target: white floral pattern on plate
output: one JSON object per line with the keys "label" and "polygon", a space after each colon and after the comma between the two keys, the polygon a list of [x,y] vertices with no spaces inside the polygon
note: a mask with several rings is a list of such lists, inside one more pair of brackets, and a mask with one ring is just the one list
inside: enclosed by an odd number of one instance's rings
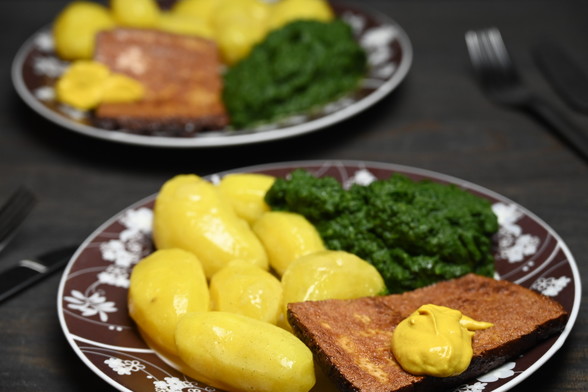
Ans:
{"label": "white floral pattern on plate", "polygon": [[119,311],[114,305],[114,302],[108,301],[98,292],[94,292],[89,295],[84,294],[77,290],[71,290],[71,296],[64,297],[65,301],[70,303],[66,306],[70,309],[73,309],[79,311],[83,317],[91,317],[98,315],[101,322],[108,322],[108,313]]}
{"label": "white floral pattern on plate", "polygon": [[185,138],[158,136],[148,136],[129,133],[122,130],[112,131],[99,128],[92,124],[90,113],[56,102],[53,86],[56,80],[64,71],[69,64],[55,56],[52,36],[49,28],[42,29],[25,42],[15,57],[12,67],[12,80],[19,95],[33,109],[49,120],[68,129],[88,136],[120,143],[166,147],[189,148],[233,145],[255,143],[291,137],[315,131],[342,121],[374,105],[397,87],[406,76],[412,64],[412,48],[410,40],[402,28],[394,21],[385,15],[358,7],[332,2],[336,14],[351,26],[358,41],[366,51],[368,58],[368,72],[357,90],[342,98],[328,104],[316,112],[293,116],[277,123],[264,125],[254,129],[234,131],[230,129],[202,132],[193,137]]}
{"label": "white floral pattern on plate", "polygon": [[[158,356],[143,340],[127,313],[126,296],[131,269],[140,259],[153,250],[150,238],[154,194],[119,213],[95,231],[82,245],[64,272],[59,290],[58,309],[61,324],[67,339],[81,359],[100,376],[121,391],[215,391],[217,390],[185,376],[170,362]],[[442,174],[398,165],[356,161],[303,161],[250,167],[235,171],[258,172],[283,177],[296,168],[305,168],[318,176],[328,175],[337,178],[346,188],[353,184],[366,185],[375,179],[384,178],[397,171],[416,179],[425,179],[454,184],[490,200],[499,219],[500,229],[496,239],[496,277],[516,282],[556,298],[570,313],[570,318],[563,333],[542,343],[522,356],[458,388],[454,392],[492,392],[506,391],[527,377],[552,356],[564,342],[574,323],[579,307],[581,289],[577,267],[566,245],[551,228],[524,208],[505,198],[479,186]],[[226,172],[207,177],[213,182],[218,182]]]}

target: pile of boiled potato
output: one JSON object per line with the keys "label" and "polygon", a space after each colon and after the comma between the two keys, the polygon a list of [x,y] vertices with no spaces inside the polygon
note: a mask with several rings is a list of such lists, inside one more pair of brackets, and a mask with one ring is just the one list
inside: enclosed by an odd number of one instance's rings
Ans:
{"label": "pile of boiled potato", "polygon": [[169,11],[161,9],[156,0],[110,0],[108,7],[91,1],[79,0],[71,3],[59,13],[53,25],[53,33],[56,52],[62,58],[68,60],[90,59],[94,51],[95,36],[99,31],[119,27],[144,28],[156,29],[176,33],[200,36],[214,40],[217,43],[224,63],[231,64],[245,57],[254,45],[262,40],[268,32],[297,19],[310,19],[327,21],[333,18],[333,13],[326,0],[281,0],[270,2],[262,0],[177,0]]}
{"label": "pile of boiled potato", "polygon": [[158,349],[184,363],[186,373],[213,386],[232,391],[309,391],[316,381],[311,352],[290,330],[286,317],[286,305],[291,302],[332,298],[352,298],[375,295],[385,291],[383,279],[372,265],[354,255],[340,251],[327,250],[313,225],[300,215],[287,212],[270,211],[263,197],[276,178],[262,174],[236,173],[226,175],[216,184],[195,175],[178,175],[167,181],[158,194],[154,205],[153,239],[157,250],[139,262],[132,271],[129,292],[129,312],[148,341]]}

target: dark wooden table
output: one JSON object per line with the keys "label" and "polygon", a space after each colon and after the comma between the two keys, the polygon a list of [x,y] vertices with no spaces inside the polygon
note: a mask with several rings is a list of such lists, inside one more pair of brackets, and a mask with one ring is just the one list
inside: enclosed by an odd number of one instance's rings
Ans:
{"label": "dark wooden table", "polygon": [[[0,195],[4,198],[20,183],[33,188],[41,202],[0,257],[0,269],[19,259],[62,244],[80,242],[110,216],[136,201],[157,191],[165,180],[178,173],[206,174],[249,165],[292,160],[351,159],[398,163],[446,173],[487,187],[517,202],[539,216],[561,236],[575,256],[585,287],[588,281],[588,165],[543,126],[525,115],[496,106],[487,100],[471,77],[463,35],[467,29],[499,26],[510,49],[528,81],[562,109],[588,132],[588,116],[567,109],[540,75],[530,56],[530,48],[546,36],[573,52],[588,72],[588,2],[565,0],[522,1],[518,0],[479,1],[437,0],[361,1],[391,16],[406,29],[414,46],[414,63],[407,79],[398,90],[370,109],[345,122],[311,134],[286,140],[247,146],[212,149],[173,150],[131,146],[91,139],[54,125],[32,111],[15,93],[10,78],[10,64],[18,48],[33,32],[50,21],[67,2],[59,0],[5,0],[0,3],[0,77],[3,88],[0,93]],[[33,288],[0,305],[0,391],[110,391],[110,387],[81,362],[64,338],[57,318],[56,295],[60,277],[57,273]],[[587,391],[588,314],[585,299],[577,321],[564,347],[536,373],[516,387],[515,391]]]}

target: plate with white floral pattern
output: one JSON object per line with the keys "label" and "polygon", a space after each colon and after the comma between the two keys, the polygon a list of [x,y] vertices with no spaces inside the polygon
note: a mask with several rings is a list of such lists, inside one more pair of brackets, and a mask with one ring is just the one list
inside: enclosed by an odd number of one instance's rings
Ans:
{"label": "plate with white floral pattern", "polygon": [[195,148],[250,144],[292,137],[316,131],[340,122],[371,107],[395,89],[405,78],[411,66],[413,54],[411,43],[406,33],[399,24],[386,15],[362,6],[332,2],[334,13],[351,26],[356,39],[365,50],[368,57],[368,71],[357,89],[349,94],[312,112],[289,117],[278,123],[264,125],[254,129],[240,130],[226,129],[202,132],[190,137],[155,136],[132,133],[124,130],[106,130],[94,124],[91,111],[81,111],[60,103],[55,98],[54,84],[69,64],[54,53],[52,33],[50,27],[42,28],[26,41],[16,55],[12,65],[12,80],[18,94],[36,112],[47,119],[69,130],[92,137],[119,143],[174,148]]}
{"label": "plate with white floral pattern", "polygon": [[[127,294],[131,270],[139,260],[154,251],[150,237],[155,193],[126,208],[108,220],[86,239],[72,258],[62,276],[58,293],[58,313],[62,329],[70,345],[84,363],[99,376],[121,391],[148,391],[161,392],[202,391],[213,392],[217,390],[182,373],[174,364],[157,354],[143,339],[128,314]],[[500,228],[494,239],[496,278],[508,280],[555,298],[571,315],[563,332],[544,341],[520,357],[514,358],[499,368],[457,388],[455,392],[495,392],[509,390],[537,370],[563,345],[573,326],[580,306],[581,286],[577,265],[567,246],[554,230],[532,213],[516,203],[490,190],[457,178],[426,170],[393,164],[358,161],[301,161],[254,166],[231,171],[239,172],[263,173],[282,178],[295,169],[303,168],[319,176],[332,176],[346,186],[353,184],[366,184],[375,179],[387,178],[393,173],[401,173],[415,180],[426,179],[448,184],[453,184],[490,201],[499,221]],[[215,184],[228,171],[206,177]],[[318,392],[325,391],[329,387],[322,384],[312,390]]]}

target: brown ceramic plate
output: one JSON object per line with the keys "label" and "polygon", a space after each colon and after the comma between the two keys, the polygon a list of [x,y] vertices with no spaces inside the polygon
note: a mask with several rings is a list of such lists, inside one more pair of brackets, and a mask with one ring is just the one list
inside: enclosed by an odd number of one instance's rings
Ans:
{"label": "brown ceramic plate", "polygon": [[406,76],[411,66],[413,53],[411,43],[405,31],[393,20],[384,14],[362,7],[333,2],[332,6],[336,14],[352,26],[358,41],[368,53],[369,71],[358,89],[349,95],[335,102],[330,103],[317,112],[290,117],[279,123],[265,125],[260,128],[234,131],[229,129],[204,132],[188,138],[138,135],[119,130],[114,131],[98,128],[90,122],[90,114],[56,102],[53,87],[57,78],[68,64],[57,57],[54,52],[50,27],[43,28],[26,41],[17,54],[12,65],[12,80],[18,94],[36,112],[47,119],[69,130],[92,137],[120,143],[161,147],[190,148],[250,144],[291,137],[316,131],[344,120],[374,105],[397,87]]}
{"label": "brown ceramic plate", "polygon": [[[82,361],[98,375],[121,391],[212,391],[216,390],[186,376],[171,363],[155,353],[140,336],[127,311],[127,289],[131,270],[134,264],[153,250],[150,238],[152,209],[156,195],[152,195],[121,211],[96,230],[81,246],[71,260],[62,277],[58,295],[58,313],[65,336]],[[304,161],[272,164],[245,168],[234,171],[262,173],[282,177],[297,168],[304,168],[319,176],[332,175],[344,184],[357,183],[364,184],[374,178],[386,178],[397,171],[415,179],[430,179],[438,182],[455,184],[491,201],[501,224],[496,240],[496,276],[539,291],[558,300],[571,315],[563,333],[545,341],[520,357],[462,387],[457,391],[505,391],[513,387],[538,369],[561,347],[571,330],[578,312],[581,296],[581,286],[579,274],[574,258],[561,238],[545,223],[523,207],[504,197],[474,184],[439,173],[393,164],[355,161]],[[214,182],[227,173],[221,173],[208,178]],[[324,386],[314,390],[321,391],[328,389]]]}

